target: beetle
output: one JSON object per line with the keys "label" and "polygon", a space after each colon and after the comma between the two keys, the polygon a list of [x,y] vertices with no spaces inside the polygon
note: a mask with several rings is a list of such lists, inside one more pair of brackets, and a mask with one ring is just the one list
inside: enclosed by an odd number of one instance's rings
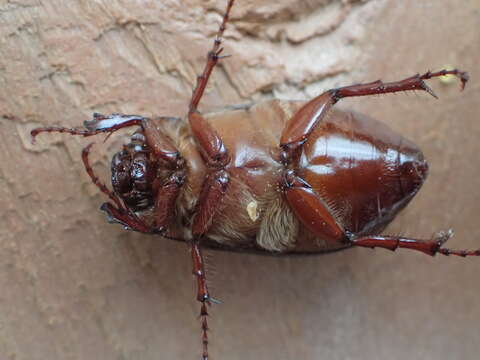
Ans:
{"label": "beetle", "polygon": [[452,250],[441,246],[454,234],[451,230],[438,232],[430,240],[381,235],[382,231],[419,191],[428,174],[428,165],[420,149],[413,143],[375,120],[360,114],[336,110],[333,106],[343,98],[420,90],[437,97],[426,83],[428,79],[449,75],[459,77],[463,91],[469,75],[461,70],[443,70],[414,75],[403,80],[385,83],[380,81],[331,89],[308,101],[288,101],[272,100],[251,106],[245,106],[210,114],[200,114],[199,106],[210,76],[218,62],[223,59],[222,39],[235,0],[229,0],[220,26],[202,74],[198,78],[185,118],[161,117],[152,119],[137,115],[112,114],[108,115],[94,114],[93,119],[84,123],[84,128],[44,127],[31,130],[32,139],[42,132],[58,132],[87,137],[103,133],[109,136],[119,129],[137,127],[129,143],[113,156],[111,164],[112,191],[95,174],[89,162],[90,144],[81,152],[84,166],[92,181],[110,200],[101,206],[111,223],[118,223],[130,230],[188,242],[191,248],[193,273],[197,281],[197,299],[200,303],[201,332],[203,349],[202,359],[208,359],[208,305],[215,301],[208,291],[202,248],[283,255],[290,254],[319,253],[356,247],[396,249],[405,248],[432,255],[480,256],[480,251]]}

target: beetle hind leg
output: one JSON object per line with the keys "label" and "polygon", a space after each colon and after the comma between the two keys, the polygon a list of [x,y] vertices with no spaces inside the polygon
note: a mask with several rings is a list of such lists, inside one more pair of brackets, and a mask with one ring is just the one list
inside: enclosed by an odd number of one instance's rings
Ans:
{"label": "beetle hind leg", "polygon": [[292,170],[287,170],[284,175],[282,187],[287,201],[298,219],[302,222],[304,226],[317,236],[328,241],[341,243],[347,240],[346,232],[330,207],[318,194],[316,194],[310,185]]}
{"label": "beetle hind leg", "polygon": [[441,247],[441,246],[454,235],[452,229],[447,231],[441,231],[437,233],[429,240],[416,239],[397,236],[366,236],[350,240],[351,246],[356,246],[372,248],[379,247],[394,251],[399,248],[403,248],[422,252],[428,255],[433,256],[440,254],[447,256],[452,255],[463,257],[472,256],[480,256],[480,249],[474,250],[455,250]]}
{"label": "beetle hind leg", "polygon": [[480,256],[480,249],[474,250],[457,250],[441,247],[454,235],[452,230],[437,232],[430,240],[410,238],[399,236],[378,235],[362,236],[357,238],[351,233],[344,229],[326,203],[313,190],[304,180],[297,176],[290,170],[288,172],[284,181],[283,188],[286,198],[294,213],[307,229],[317,236],[331,242],[339,242],[351,247],[382,248],[394,251],[400,248],[408,249],[421,252],[428,255],[433,256],[439,254],[447,256],[452,255],[463,257],[476,256]]}
{"label": "beetle hind leg", "polygon": [[286,170],[282,186],[287,201],[295,214],[305,227],[318,237],[330,242],[334,242],[343,243],[345,246],[374,248],[378,247],[394,251],[399,248],[403,248],[421,252],[428,255],[433,256],[439,254],[447,256],[452,255],[463,257],[476,256],[480,256],[480,249],[474,250],[457,250],[441,247],[454,235],[452,230],[437,232],[430,240],[410,238],[399,236],[377,235],[371,235],[356,237],[353,234],[343,227],[328,204],[317,194],[314,191],[308,183],[300,177],[292,170]]}
{"label": "beetle hind leg", "polygon": [[425,91],[435,97],[435,93],[428,86],[425,81],[433,78],[450,75],[455,76],[460,79],[462,89],[464,88],[469,79],[468,73],[455,69],[453,70],[442,70],[435,72],[428,71],[422,75],[417,74],[403,80],[391,82],[376,81],[363,84],[358,84],[332,89],[327,91],[311,100],[301,108],[290,118],[282,132],[280,143],[282,150],[282,159],[285,164],[288,164],[312,132],[325,117],[333,106],[340,100],[344,98],[393,93],[399,92],[420,90]]}

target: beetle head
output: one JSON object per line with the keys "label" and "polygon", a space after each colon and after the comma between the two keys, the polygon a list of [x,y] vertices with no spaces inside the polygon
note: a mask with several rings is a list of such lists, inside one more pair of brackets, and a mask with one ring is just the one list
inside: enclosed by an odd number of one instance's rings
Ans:
{"label": "beetle head", "polygon": [[153,157],[146,143],[145,137],[139,130],[132,135],[130,143],[124,146],[122,151],[118,152],[113,156],[111,164],[111,175],[113,190],[125,203],[127,207],[134,211],[141,211],[153,205],[154,193],[154,183],[156,178],[158,165],[156,160]]}

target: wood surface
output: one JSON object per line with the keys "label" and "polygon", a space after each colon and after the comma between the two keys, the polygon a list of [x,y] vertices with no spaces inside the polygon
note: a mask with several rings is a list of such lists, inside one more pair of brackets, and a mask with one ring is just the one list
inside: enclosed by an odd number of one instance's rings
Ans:
{"label": "wood surface", "polygon": [[[0,358],[12,360],[109,360],[198,359],[200,355],[200,326],[188,251],[184,244],[124,231],[120,226],[108,225],[98,208],[104,199],[83,171],[80,152],[89,141],[64,135],[42,135],[35,146],[30,144],[29,130],[42,125],[80,126],[95,111],[105,113],[117,112],[184,117],[196,74],[200,73],[226,1],[78,0],[0,0]],[[319,0],[238,0],[226,35],[225,52],[232,55],[216,69],[200,110],[206,112],[226,106],[272,98],[307,99],[331,87],[375,80],[398,80],[416,73],[453,66],[469,71],[472,79],[462,94],[457,83],[430,81],[440,101],[420,93],[343,100],[340,106],[370,114],[419,143],[430,163],[430,175],[423,189],[387,232],[428,238],[436,230],[453,228],[457,235],[447,244],[453,248],[480,248],[480,179],[479,146],[480,130],[480,0],[381,0],[359,1]],[[208,252],[209,277],[213,296],[224,302],[211,308],[211,359],[330,359],[421,359],[426,360],[477,359],[480,349],[480,259],[434,258],[402,250],[396,253],[380,250],[355,249],[326,256],[281,258],[217,252]],[[107,179],[110,158],[124,139],[117,137],[105,145],[99,136],[92,159],[98,172]]]}

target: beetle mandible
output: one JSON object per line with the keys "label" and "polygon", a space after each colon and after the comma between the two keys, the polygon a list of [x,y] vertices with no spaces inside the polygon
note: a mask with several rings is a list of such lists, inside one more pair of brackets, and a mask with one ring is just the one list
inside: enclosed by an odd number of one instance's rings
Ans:
{"label": "beetle mandible", "polygon": [[453,250],[441,247],[452,235],[451,230],[438,232],[430,240],[378,235],[419,191],[428,173],[428,165],[420,149],[413,143],[372,119],[362,115],[333,109],[334,105],[343,98],[419,90],[437,97],[425,81],[435,77],[453,75],[460,78],[462,90],[468,80],[468,74],[459,70],[444,70],[412,76],[400,81],[388,82],[377,81],[331,89],[307,102],[275,100],[203,116],[199,111],[199,105],[211,74],[218,62],[223,59],[222,38],[235,0],[229,0],[212,48],[208,53],[206,64],[193,92],[185,119],[166,117],[152,118],[114,113],[110,115],[94,114],[93,119],[84,123],[84,128],[45,127],[32,130],[32,138],[43,132],[58,132],[87,137],[99,134],[111,134],[122,128],[138,127],[127,146],[113,156],[111,166],[113,191],[109,189],[95,174],[89,163],[90,144],[81,152],[85,168],[92,181],[110,200],[100,207],[107,215],[110,222],[121,224],[127,229],[184,241],[190,245],[200,311],[203,350],[202,359],[208,359],[208,305],[215,301],[208,291],[202,248],[207,247],[227,250],[277,254],[318,253],[360,246],[370,248],[379,247],[391,250],[406,248],[432,255],[480,256],[480,251]]}

